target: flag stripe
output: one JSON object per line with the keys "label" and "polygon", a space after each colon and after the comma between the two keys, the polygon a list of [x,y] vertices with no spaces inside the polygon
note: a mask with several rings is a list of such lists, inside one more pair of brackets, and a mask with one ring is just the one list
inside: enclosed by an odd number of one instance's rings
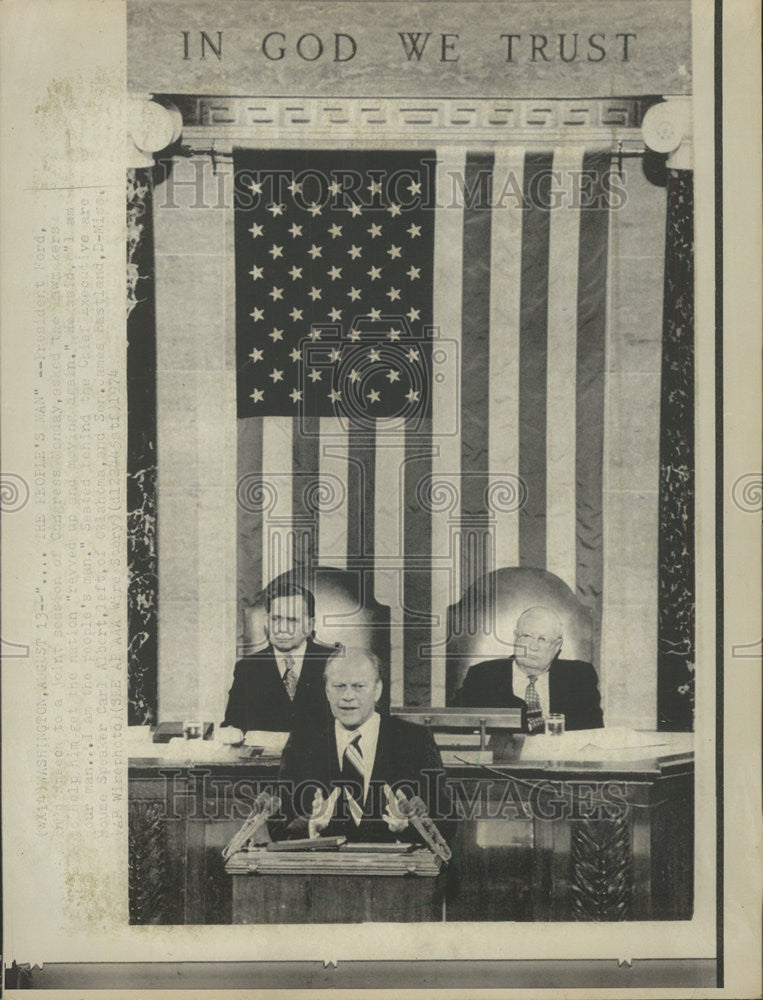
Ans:
{"label": "flag stripe", "polygon": [[293,484],[292,497],[292,514],[294,530],[293,560],[295,569],[307,582],[311,579],[319,549],[319,513],[316,501],[319,473],[319,438],[320,418],[306,416],[293,422],[292,457]]}
{"label": "flag stripe", "polygon": [[432,583],[431,578],[431,512],[420,500],[420,483],[426,482],[432,471],[432,423],[430,419],[415,420],[406,437],[403,492],[404,526],[404,555],[406,559],[403,580],[404,661],[405,665],[404,688],[405,704],[429,704],[431,697],[431,656],[429,649],[431,634]]}
{"label": "flag stripe", "polygon": [[401,498],[401,483],[405,459],[405,431],[399,420],[380,418],[377,423],[376,461],[375,480],[379,487],[375,490],[375,554],[377,562],[374,574],[374,592],[376,600],[390,609],[390,703],[402,705],[404,697],[404,653],[402,591],[403,565],[405,557],[402,541],[404,508]]}
{"label": "flag stripe", "polygon": [[238,419],[237,448],[237,471],[239,486],[237,501],[238,541],[237,564],[239,604],[252,601],[263,587],[262,538],[263,513],[261,503],[257,502],[256,491],[261,482],[263,447],[263,426],[260,418]]}
{"label": "flag stripe", "polygon": [[265,417],[263,431],[263,482],[272,489],[272,504],[265,507],[263,521],[263,579],[266,584],[277,576],[292,569],[293,540],[292,481],[292,417]]}
{"label": "flag stripe", "polygon": [[403,506],[400,501],[406,442],[405,427],[396,419],[379,418],[376,422],[376,457],[375,480],[382,487],[375,491],[375,555],[388,567],[393,560],[404,556],[401,544],[403,528]]}
{"label": "flag stripe", "polygon": [[584,171],[594,171],[593,206],[581,213],[579,255],[577,369],[576,394],[576,440],[577,596],[594,611],[594,661],[598,662],[603,584],[603,440],[604,436],[606,312],[609,212],[607,204],[605,175],[610,163],[609,153],[588,153],[583,162]]}
{"label": "flag stripe", "polygon": [[462,564],[461,581],[464,590],[489,567],[482,567],[472,559],[471,530],[483,535],[488,529],[485,498],[488,482],[489,417],[489,396],[488,392],[490,349],[489,339],[490,325],[491,213],[489,203],[494,158],[492,154],[475,154],[467,153],[465,169],[465,195],[463,243],[462,357],[461,394],[465,404],[462,409],[461,460],[462,489],[461,494],[462,541],[461,560]]}
{"label": "flag stripe", "polygon": [[348,437],[345,422],[335,417],[321,417],[320,421],[319,476],[331,498],[321,510],[318,542],[319,564],[345,570],[347,563],[348,508],[347,501],[348,471]]}
{"label": "flag stripe", "polygon": [[[501,149],[496,152],[494,172],[494,189],[497,199],[492,228],[491,259],[489,393],[490,426],[489,443],[489,485],[512,481],[510,477],[516,476],[518,467],[518,407],[519,385],[518,373],[520,305],[522,209],[520,199],[525,153],[523,149]],[[519,518],[517,509],[501,509],[494,504],[495,532],[495,555],[497,567],[517,565],[519,556],[518,527]],[[512,508],[511,503],[502,506]]]}
{"label": "flag stripe", "polygon": [[375,434],[365,425],[351,419],[349,423],[348,446],[348,509],[351,513],[351,519],[358,523],[348,539],[348,561],[355,557],[356,565],[360,558],[372,570],[375,544],[374,533],[375,512],[374,493],[375,459]]}
{"label": "flag stripe", "polygon": [[563,194],[550,213],[547,403],[546,467],[547,520],[546,524],[547,554],[546,569],[560,577],[571,589],[575,589],[576,571],[575,438],[576,380],[572,376],[576,368],[578,257],[572,250],[579,244],[580,216],[579,200],[572,197],[582,165],[584,149],[567,146],[554,154],[555,183]]}
{"label": "flag stripe", "polygon": [[444,148],[437,150],[435,230],[434,241],[434,291],[433,318],[440,347],[435,343],[432,356],[432,411],[438,433],[432,467],[433,493],[448,495],[449,502],[438,504],[432,496],[431,533],[432,557],[432,610],[436,617],[432,632],[432,705],[444,706],[446,694],[446,669],[447,607],[460,599],[460,554],[454,551],[451,533],[453,524],[460,511],[459,487],[460,465],[460,363],[462,347],[460,321],[462,306],[462,267],[457,255],[463,246],[463,214],[453,204],[453,177],[464,176],[465,154],[462,149]]}
{"label": "flag stripe", "polygon": [[519,553],[521,566],[546,567],[546,481],[547,332],[549,264],[549,211],[542,206],[549,204],[552,154],[533,153],[526,156],[523,184],[524,212],[522,239],[522,274],[520,311],[519,474],[527,488],[527,498],[520,515]]}

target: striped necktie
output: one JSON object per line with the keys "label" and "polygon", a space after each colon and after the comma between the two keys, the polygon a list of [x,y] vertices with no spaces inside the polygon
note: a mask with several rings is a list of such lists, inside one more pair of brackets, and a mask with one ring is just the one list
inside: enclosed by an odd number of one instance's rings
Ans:
{"label": "striped necktie", "polygon": [[364,765],[362,753],[360,746],[361,735],[357,734],[345,749],[342,760],[342,778],[344,783],[344,789],[352,818],[356,826],[360,826],[363,810],[352,791],[358,791],[358,779],[360,779],[360,798],[364,797]]}
{"label": "striped necktie", "polygon": [[525,692],[524,699],[527,705],[527,721],[528,729],[531,733],[542,728],[544,723],[540,698],[535,685],[536,681],[536,677],[530,677]]}
{"label": "striped necktie", "polygon": [[283,655],[286,666],[283,677],[283,682],[290,700],[294,700],[298,681],[295,670],[295,659],[288,653]]}
{"label": "striped necktie", "polygon": [[346,747],[343,755],[342,764],[342,777],[355,780],[360,776],[361,780],[364,776],[364,765],[362,752],[359,745],[362,736],[358,733]]}

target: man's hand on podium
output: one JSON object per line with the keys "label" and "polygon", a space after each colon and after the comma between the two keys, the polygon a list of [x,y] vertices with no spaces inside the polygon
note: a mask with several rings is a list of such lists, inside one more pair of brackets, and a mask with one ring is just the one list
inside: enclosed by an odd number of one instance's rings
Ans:
{"label": "man's hand on podium", "polygon": [[316,838],[329,824],[333,816],[337,800],[342,788],[338,786],[331,793],[327,799],[324,798],[320,789],[316,791],[312,805],[312,811],[308,823],[308,835],[310,839]]}
{"label": "man's hand on podium", "polygon": [[401,813],[399,801],[389,785],[385,784],[384,789],[385,795],[387,799],[387,806],[384,814],[382,818],[387,825],[391,833],[398,833],[406,829],[409,824],[408,818]]}

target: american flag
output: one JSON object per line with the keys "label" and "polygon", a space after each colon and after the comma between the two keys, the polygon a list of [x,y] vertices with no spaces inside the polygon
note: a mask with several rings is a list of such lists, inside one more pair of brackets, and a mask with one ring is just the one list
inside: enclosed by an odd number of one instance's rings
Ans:
{"label": "american flag", "polygon": [[409,417],[426,413],[429,405],[429,348],[432,320],[432,274],[434,223],[430,197],[434,154],[427,163],[419,154],[355,153],[351,161],[336,152],[302,153],[274,151],[264,156],[253,153],[236,158],[236,182],[238,282],[237,286],[238,416],[344,416],[374,420],[380,417]]}
{"label": "american flag", "polygon": [[[444,704],[447,612],[471,583],[498,566],[534,566],[556,573],[593,612],[595,629],[600,625],[603,576],[603,455],[610,154],[569,147],[541,152],[512,147],[489,152],[461,150],[242,150],[234,153],[239,444],[239,595],[244,604],[279,573],[301,567],[333,567],[362,574],[366,600],[389,610],[391,701],[410,704]],[[322,628],[325,639],[344,638]]]}

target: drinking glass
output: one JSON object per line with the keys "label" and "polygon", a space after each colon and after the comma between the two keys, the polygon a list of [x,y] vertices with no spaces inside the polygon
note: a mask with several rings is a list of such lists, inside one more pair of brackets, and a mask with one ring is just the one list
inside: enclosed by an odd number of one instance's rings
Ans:
{"label": "drinking glass", "polygon": [[565,731],[565,718],[564,714],[549,714],[546,718],[546,733],[553,736],[557,736],[562,735]]}

